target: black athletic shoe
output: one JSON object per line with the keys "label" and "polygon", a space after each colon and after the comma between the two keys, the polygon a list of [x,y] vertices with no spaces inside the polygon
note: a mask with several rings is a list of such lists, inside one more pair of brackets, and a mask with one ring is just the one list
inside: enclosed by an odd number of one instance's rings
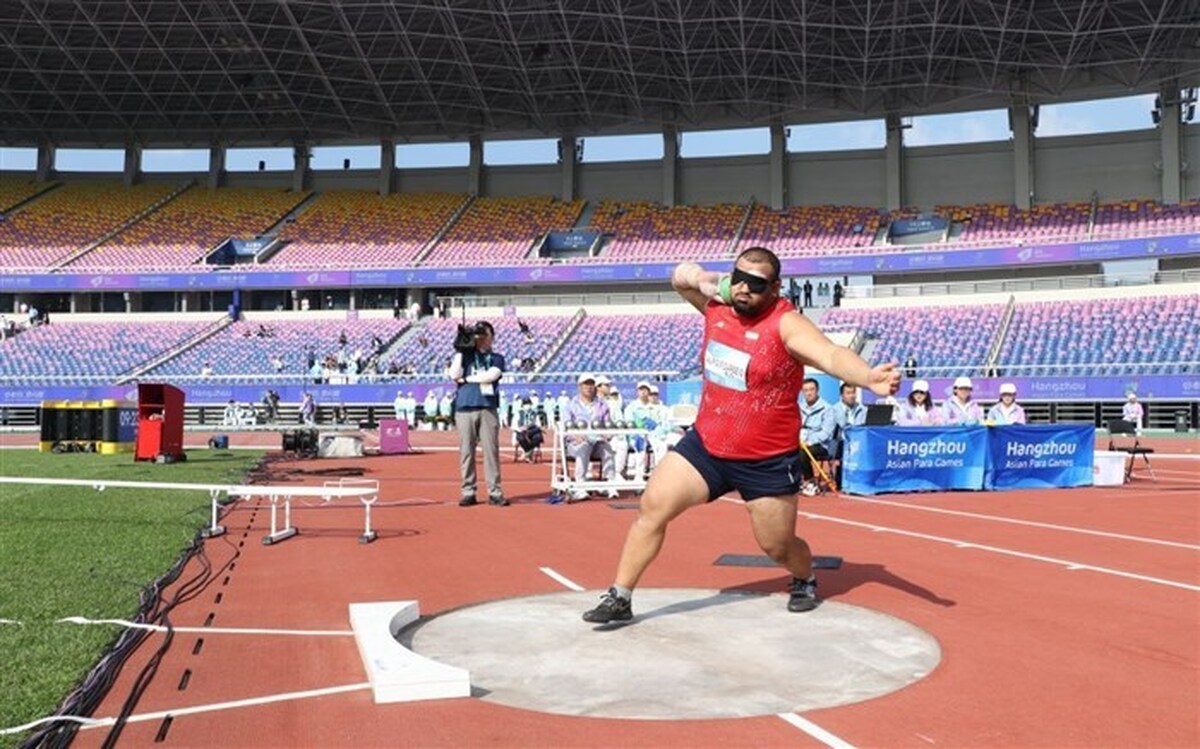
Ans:
{"label": "black athletic shoe", "polygon": [[789,589],[790,594],[787,608],[791,612],[805,612],[816,608],[820,604],[816,594],[817,584],[815,576],[811,576],[806,580],[794,577]]}
{"label": "black athletic shoe", "polygon": [[510,502],[502,496],[494,496],[489,498],[488,503],[489,505],[500,506],[509,506]]}
{"label": "black athletic shoe", "polygon": [[602,598],[600,604],[593,609],[585,612],[582,617],[585,622],[604,624],[615,621],[629,621],[633,618],[631,600],[620,597],[614,588],[610,588]]}
{"label": "black athletic shoe", "polygon": [[465,507],[472,506],[478,504],[478,502],[475,496],[467,496],[469,497],[464,497],[460,500],[459,505],[461,507]]}

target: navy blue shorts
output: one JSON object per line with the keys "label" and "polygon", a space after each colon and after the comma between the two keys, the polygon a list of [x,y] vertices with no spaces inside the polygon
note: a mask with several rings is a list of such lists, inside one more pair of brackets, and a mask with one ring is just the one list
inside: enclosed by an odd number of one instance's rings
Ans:
{"label": "navy blue shorts", "polygon": [[803,479],[801,455],[798,445],[796,452],[759,460],[739,460],[723,459],[712,456],[704,446],[697,432],[693,428],[672,449],[689,462],[703,477],[708,487],[710,502],[732,490],[738,491],[745,501],[749,501],[766,496],[789,496],[798,493]]}

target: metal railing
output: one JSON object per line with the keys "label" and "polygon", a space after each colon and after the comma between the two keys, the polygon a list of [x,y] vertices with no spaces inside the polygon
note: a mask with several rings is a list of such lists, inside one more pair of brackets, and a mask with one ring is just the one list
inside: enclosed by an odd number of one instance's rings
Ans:
{"label": "metal railing", "polygon": [[1068,289],[1106,288],[1130,286],[1200,282],[1200,268],[1149,273],[1118,275],[1063,276],[912,284],[898,284],[867,286],[851,286],[846,288],[846,298],[888,298],[956,295],[970,295],[984,293],[1007,293],[1027,291],[1048,291]]}

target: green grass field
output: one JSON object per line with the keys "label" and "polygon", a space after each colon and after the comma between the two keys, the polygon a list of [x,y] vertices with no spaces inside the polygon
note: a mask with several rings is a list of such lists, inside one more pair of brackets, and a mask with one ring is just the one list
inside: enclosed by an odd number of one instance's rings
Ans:
{"label": "green grass field", "polygon": [[[66,616],[129,619],[137,612],[139,590],[168,570],[210,516],[209,494],[204,492],[121,489],[0,485],[0,619],[16,620],[22,625],[0,624],[0,728],[12,727],[50,714],[120,633],[117,627],[53,623]],[[134,463],[130,455],[46,454],[23,450],[1,450],[0,475],[61,478],[235,484],[263,457],[260,451],[215,452],[193,451],[187,462],[167,465]],[[15,736],[0,736],[0,747],[15,744]]]}

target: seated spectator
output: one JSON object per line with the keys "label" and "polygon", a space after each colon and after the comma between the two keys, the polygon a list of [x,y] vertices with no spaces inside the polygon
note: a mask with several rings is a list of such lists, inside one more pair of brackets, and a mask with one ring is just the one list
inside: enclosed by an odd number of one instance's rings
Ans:
{"label": "seated spectator", "polygon": [[454,423],[454,396],[447,390],[438,403],[438,419],[444,430],[449,430]]}
{"label": "seated spectator", "polygon": [[518,459],[527,462],[533,462],[533,455],[536,449],[540,447],[544,441],[544,435],[541,426],[535,421],[514,433],[516,442],[520,452]]}
{"label": "seated spectator", "polygon": [[1016,392],[1015,383],[1005,383],[1000,386],[999,392],[1000,396],[1000,402],[991,407],[987,414],[987,423],[995,425],[1018,424],[1026,424],[1026,416],[1022,407],[1015,402]]}
{"label": "seated spectator", "polygon": [[[621,476],[627,476],[632,472],[627,470],[630,456],[633,456],[632,473],[634,477],[639,478],[645,475],[646,467],[646,455],[650,445],[648,437],[640,435],[613,436],[611,442],[615,456],[615,472]],[[657,427],[650,399],[650,383],[643,381],[636,385],[637,397],[626,406],[622,418],[631,428],[646,429]]]}
{"label": "seated spectator", "polygon": [[901,404],[896,422],[898,426],[931,426],[941,424],[943,420],[941,410],[936,407],[930,395],[929,384],[926,380],[915,380],[906,402]]}
{"label": "seated spectator", "polygon": [[[615,474],[615,454],[608,440],[596,433],[568,435],[564,448],[567,455],[575,460],[575,482],[582,482],[587,479],[591,458],[600,458],[603,480],[612,480]],[[567,424],[582,423],[592,426],[605,424],[611,420],[607,402],[598,396],[596,378],[589,374],[581,374],[578,378],[579,395],[568,404],[564,418]],[[580,501],[588,498],[587,490],[575,489],[569,494],[568,501]],[[611,488],[606,494],[611,498],[619,495]]]}
{"label": "seated spectator", "polygon": [[814,378],[805,378],[801,390],[803,397],[800,406],[802,426],[799,438],[801,443],[807,447],[807,452],[802,451],[800,458],[805,485],[802,491],[810,496],[818,491],[813,479],[815,474],[813,460],[830,460],[836,453],[836,441],[835,436],[836,424],[831,405],[819,397],[819,384]]}
{"label": "seated spectator", "polygon": [[1140,433],[1143,425],[1144,413],[1143,407],[1138,401],[1136,393],[1130,391],[1127,396],[1127,401],[1124,405],[1122,411],[1122,420],[1133,422],[1136,426],[1136,430]]}
{"label": "seated spectator", "polygon": [[211,362],[205,362],[202,367],[200,373],[201,377],[206,378],[212,377],[214,373],[214,370]]}
{"label": "seated spectator", "polygon": [[841,462],[843,454],[845,438],[845,431],[848,427],[865,424],[866,414],[866,408],[858,399],[858,389],[854,386],[843,382],[840,388],[840,400],[832,406],[833,418],[836,424],[835,437],[836,443],[834,456],[837,460],[835,483],[841,487]]}
{"label": "seated spectator", "polygon": [[965,376],[961,376],[955,379],[952,396],[943,404],[942,413],[944,421],[947,425],[960,426],[979,424],[984,420],[982,409],[976,401],[972,400],[973,384],[970,378]]}

